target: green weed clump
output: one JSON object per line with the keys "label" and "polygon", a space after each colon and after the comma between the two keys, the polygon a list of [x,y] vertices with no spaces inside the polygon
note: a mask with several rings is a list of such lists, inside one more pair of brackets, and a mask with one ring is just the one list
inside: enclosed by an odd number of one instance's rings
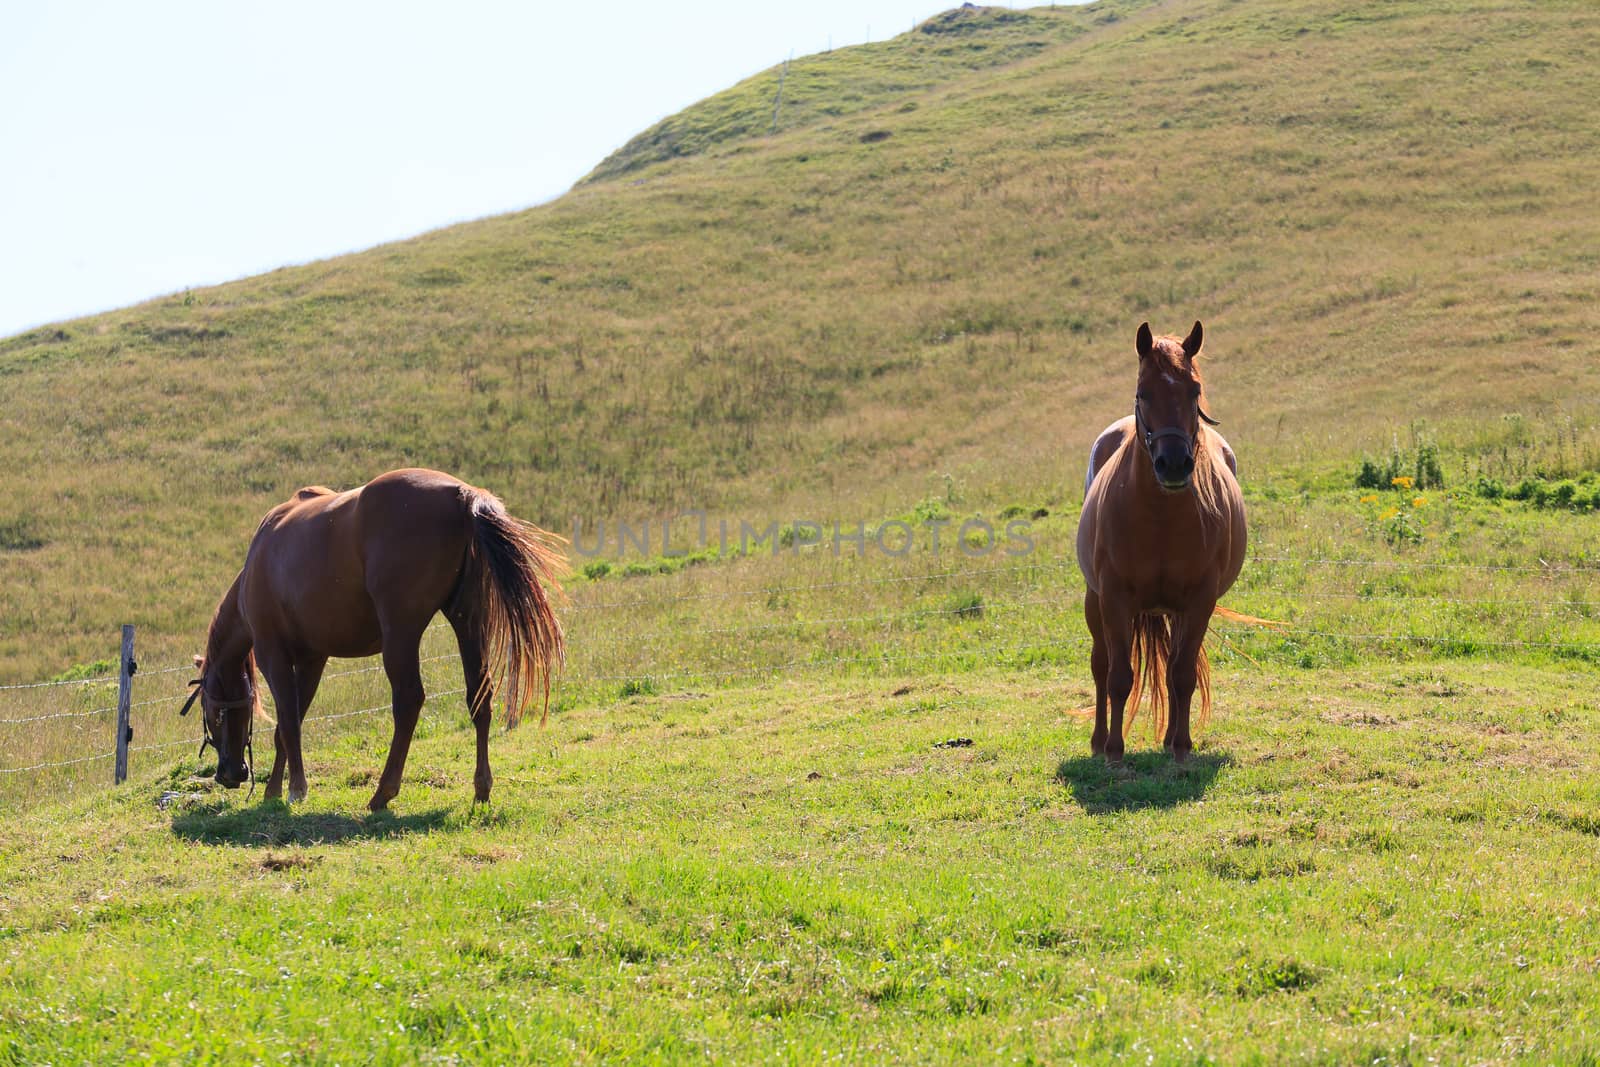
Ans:
{"label": "green weed clump", "polygon": [[973,591],[965,591],[953,595],[946,601],[945,612],[958,618],[969,619],[980,618],[983,614],[983,598],[980,592]]}
{"label": "green weed clump", "polygon": [[633,679],[626,679],[618,689],[618,698],[625,700],[636,697],[654,695],[659,691],[655,679],[648,677]]}
{"label": "green weed clump", "polygon": [[1592,473],[1587,473],[1577,480],[1550,481],[1542,478],[1526,478],[1509,488],[1492,479],[1480,479],[1475,486],[1475,492],[1488,499],[1504,499],[1525,502],[1538,509],[1584,512],[1600,509],[1600,485]]}
{"label": "green weed clump", "polygon": [[1442,488],[1445,484],[1438,445],[1431,440],[1423,439],[1415,442],[1412,447],[1403,449],[1396,443],[1385,460],[1377,461],[1363,457],[1355,478],[1355,487],[1365,489],[1386,489],[1404,482],[1406,488],[1425,489]]}
{"label": "green weed clump", "polygon": [[24,515],[0,520],[0,550],[29,551],[43,548],[47,542],[38,529],[39,525],[37,518],[31,515]]}
{"label": "green weed clump", "polygon": [[48,682],[67,682],[115,676],[119,669],[118,660],[103,659],[75,665],[51,677]]}

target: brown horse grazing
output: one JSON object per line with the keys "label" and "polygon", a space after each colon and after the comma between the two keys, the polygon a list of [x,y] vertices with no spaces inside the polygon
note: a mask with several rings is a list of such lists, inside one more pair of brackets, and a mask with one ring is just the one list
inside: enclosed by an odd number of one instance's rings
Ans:
{"label": "brown horse grazing", "polygon": [[475,801],[488,801],[492,782],[487,750],[493,692],[490,667],[505,678],[507,725],[514,725],[534,688],[542,683],[547,714],[551,671],[564,657],[564,637],[545,586],[566,570],[558,539],[509,515],[496,497],[440,472],[410,469],[387,473],[359,488],[340,493],[321,487],[304,488],[266,515],[252,540],[244,566],[216,610],[185,714],[198,695],[206,740],[218,750],[216,781],[234,789],[254,773],[248,763],[253,721],[259,710],[254,668],[263,673],[276,704],[275,757],[265,796],[279,798],[287,763],[290,801],[303,800],[307,790],[301,750],[301,727],[329,657],[362,657],[380,653],[391,688],[394,731],[386,765],[368,808],[379,811],[398,793],[407,752],[425,696],[419,669],[419,642],[435,613],[444,612],[457,637],[477,744]]}
{"label": "brown horse grazing", "polygon": [[1204,334],[1198,320],[1187,338],[1153,337],[1147,323],[1139,327],[1136,340],[1139,362],[1133,413],[1108,426],[1092,446],[1077,539],[1077,558],[1087,584],[1084,609],[1091,636],[1096,705],[1091,751],[1119,761],[1143,691],[1150,694],[1154,730],[1163,734],[1164,747],[1181,761],[1192,751],[1190,713],[1193,692],[1200,687],[1202,723],[1210,710],[1209,671],[1202,643],[1218,601],[1239,575],[1246,548],[1246,522],[1234,456],[1203,407],[1203,389],[1197,362]]}

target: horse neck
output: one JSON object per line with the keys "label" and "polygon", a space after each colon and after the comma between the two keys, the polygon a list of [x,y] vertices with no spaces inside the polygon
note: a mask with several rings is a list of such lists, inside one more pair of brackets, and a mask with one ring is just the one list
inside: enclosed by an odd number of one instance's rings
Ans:
{"label": "horse neck", "polygon": [[1130,480],[1134,494],[1141,500],[1160,502],[1164,504],[1169,502],[1169,497],[1161,487],[1155,475],[1150,455],[1140,442],[1137,433],[1126,440],[1122,462],[1130,471]]}
{"label": "horse neck", "polygon": [[209,628],[205,656],[207,671],[216,671],[220,678],[245,673],[245,658],[252,652],[253,640],[239,610],[239,594],[242,572],[220,602]]}

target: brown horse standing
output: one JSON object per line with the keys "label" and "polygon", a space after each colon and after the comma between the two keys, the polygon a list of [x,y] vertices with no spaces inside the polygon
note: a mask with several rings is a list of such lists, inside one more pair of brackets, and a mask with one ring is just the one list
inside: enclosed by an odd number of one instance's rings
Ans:
{"label": "brown horse standing", "polygon": [[253,538],[243,568],[222,599],[211,622],[197,686],[207,739],[218,749],[217,782],[234,789],[253,773],[246,763],[254,717],[259,711],[254,668],[264,675],[276,704],[275,757],[265,796],[280,797],[287,763],[290,801],[303,800],[307,790],[301,750],[301,727],[329,657],[362,657],[380,653],[391,688],[394,731],[387,762],[368,808],[379,811],[398,793],[407,752],[425,696],[419,669],[419,642],[434,615],[443,611],[457,637],[477,741],[475,800],[488,801],[492,780],[486,751],[493,696],[491,669],[505,677],[507,723],[514,724],[535,688],[542,684],[547,711],[551,671],[564,657],[564,636],[544,587],[566,569],[556,538],[509,515],[496,497],[437,471],[410,469],[390,472],[359,488],[340,493],[321,487],[304,488],[266,515]]}
{"label": "brown horse standing", "polygon": [[1202,406],[1204,392],[1197,364],[1203,333],[1198,320],[1187,338],[1153,337],[1147,323],[1138,328],[1136,343],[1139,359],[1134,411],[1107,428],[1092,446],[1077,540],[1077,557],[1087,585],[1084,610],[1093,641],[1091,663],[1096,688],[1096,718],[1090,749],[1112,761],[1120,760],[1143,692],[1149,692],[1155,731],[1162,732],[1165,709],[1164,747],[1181,761],[1193,750],[1189,716],[1194,690],[1201,689],[1201,722],[1210,710],[1209,674],[1203,641],[1218,601],[1239,575],[1246,548],[1245,513],[1233,453]]}

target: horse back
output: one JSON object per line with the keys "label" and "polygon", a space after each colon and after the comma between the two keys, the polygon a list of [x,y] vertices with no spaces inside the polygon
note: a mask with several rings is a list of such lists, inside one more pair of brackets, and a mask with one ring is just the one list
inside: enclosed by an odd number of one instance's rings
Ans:
{"label": "horse back", "polygon": [[443,606],[455,589],[471,538],[471,517],[463,499],[473,491],[458,480],[437,472],[402,470],[388,473],[359,488],[339,493],[311,486],[269,512],[252,543],[244,572],[253,628],[282,634],[287,642],[338,656],[366,655],[377,650],[383,631],[397,625],[421,628]]}
{"label": "horse back", "polygon": [[1125,442],[1131,438],[1135,432],[1133,415],[1129,415],[1118,419],[1101,432],[1091,447],[1085,479],[1084,492],[1087,497],[1097,475],[1115,455]]}

